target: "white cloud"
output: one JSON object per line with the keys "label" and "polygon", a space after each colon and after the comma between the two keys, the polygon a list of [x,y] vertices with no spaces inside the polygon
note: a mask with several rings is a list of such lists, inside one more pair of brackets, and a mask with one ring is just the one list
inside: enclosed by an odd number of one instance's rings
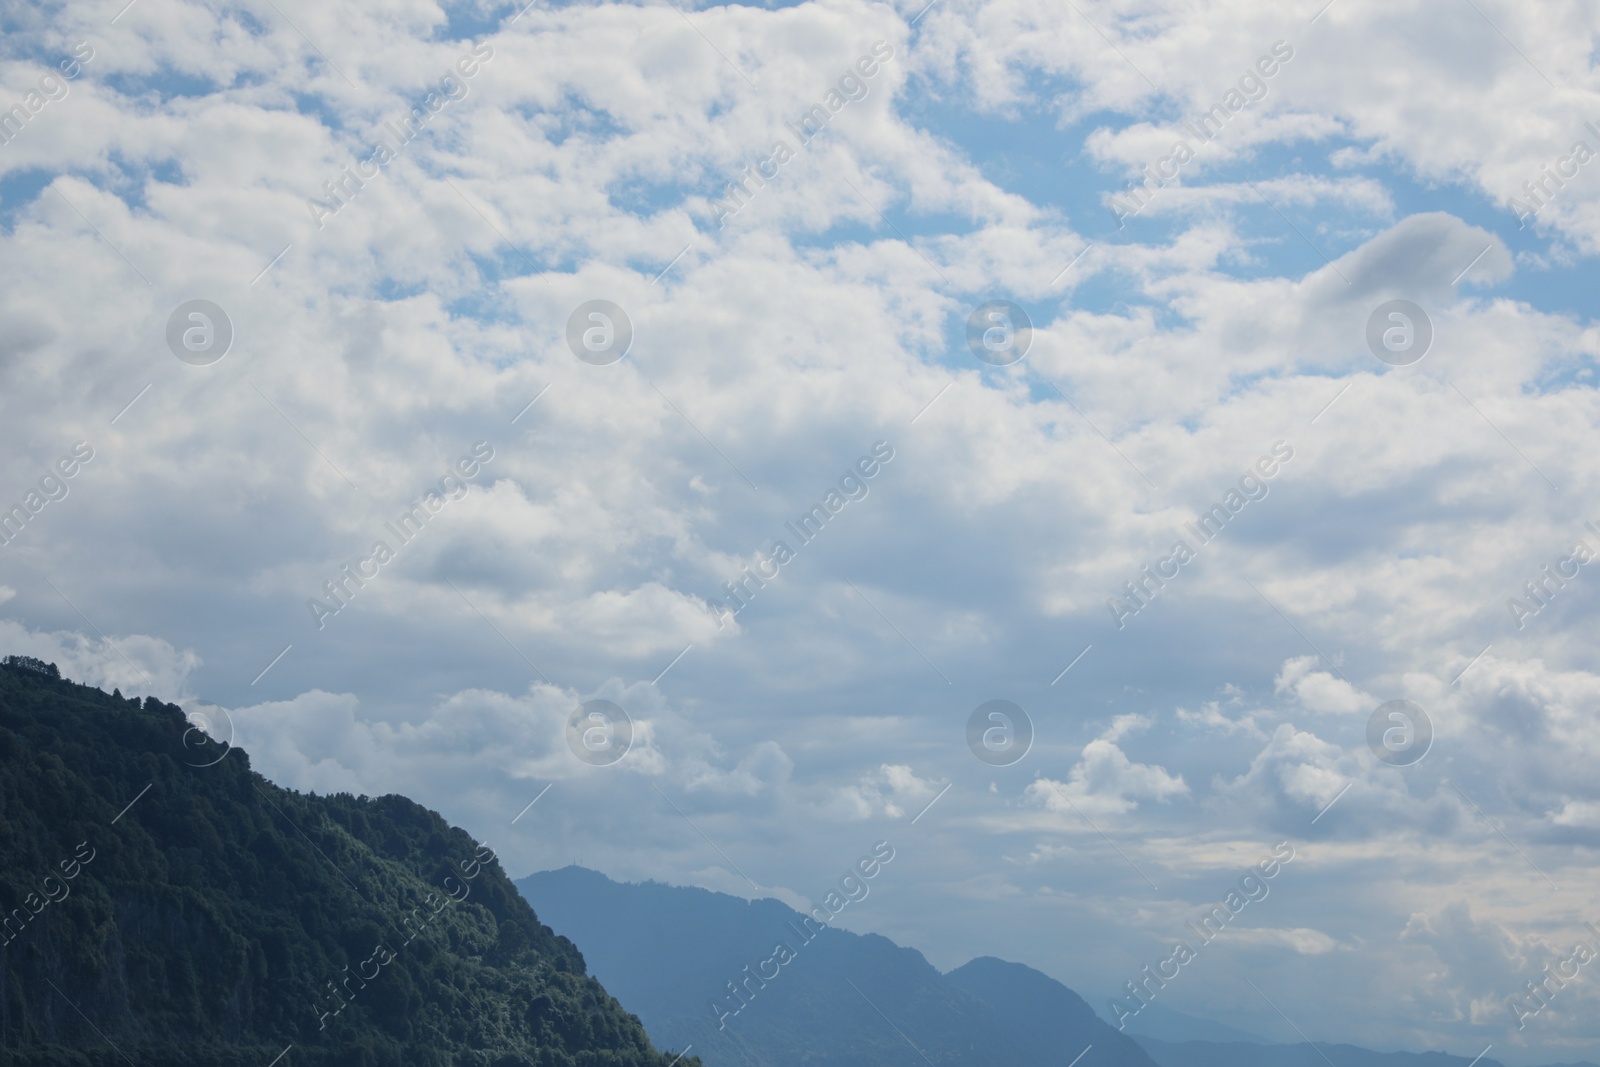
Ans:
{"label": "white cloud", "polygon": [[[56,664],[63,677],[108,690],[118,689],[128,696],[151,695],[166,701],[182,700],[189,695],[190,676],[203,664],[201,659],[191,648],[180,651],[160,638],[139,634],[90,637],[74,631],[37,632],[14,620],[0,619],[0,645],[8,655],[25,655]],[[12,597],[0,597],[1,604]]]}
{"label": "white cloud", "polygon": [[1099,737],[1085,745],[1064,782],[1041,777],[1030,783],[1023,793],[1029,801],[1053,812],[1079,811],[1091,814],[1124,814],[1134,811],[1142,800],[1168,801],[1174,797],[1188,795],[1190,790],[1182,775],[1172,775],[1164,767],[1131,761],[1116,742],[1129,734],[1150,726],[1149,720],[1142,715],[1118,715]]}
{"label": "white cloud", "polygon": [[937,795],[939,788],[934,781],[919,777],[910,766],[902,764],[884,764],[861,776],[856,782],[833,789],[818,810],[826,818],[859,821],[878,816],[895,819],[914,815]]}
{"label": "white cloud", "polygon": [[1343,948],[1349,948],[1336,939],[1318,930],[1307,928],[1292,928],[1288,929],[1272,928],[1230,927],[1227,935],[1229,940],[1256,947],[1282,948],[1303,956],[1317,956]]}
{"label": "white cloud", "polygon": [[1560,809],[1551,813],[1551,820],[1555,825],[1588,829],[1600,829],[1600,801],[1567,799],[1562,802]]}
{"label": "white cloud", "polygon": [[1241,732],[1253,737],[1264,739],[1265,735],[1257,724],[1257,714],[1246,714],[1236,719],[1230,718],[1222,712],[1218,701],[1209,701],[1204,703],[1199,712],[1191,712],[1181,707],[1175,709],[1175,714],[1180,722],[1229,735]]}
{"label": "white cloud", "polygon": [[1320,658],[1313,655],[1293,658],[1285,662],[1274,684],[1278,693],[1292,693],[1301,704],[1311,711],[1324,713],[1349,714],[1371,711],[1379,703],[1357,690],[1345,679],[1336,677],[1330,672],[1312,669]]}

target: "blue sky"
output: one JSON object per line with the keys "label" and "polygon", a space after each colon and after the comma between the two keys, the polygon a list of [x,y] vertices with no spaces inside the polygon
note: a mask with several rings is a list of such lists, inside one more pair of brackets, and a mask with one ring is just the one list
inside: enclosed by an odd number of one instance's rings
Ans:
{"label": "blue sky", "polygon": [[[1285,1015],[1315,1038],[1542,1063],[1600,1058],[1600,989],[1584,977],[1518,1030],[1506,1001],[1582,935],[1600,823],[1593,574],[1542,575],[1595,533],[1597,164],[1584,164],[1525,228],[1505,206],[1600,117],[1592,60],[1600,16],[1582,5],[1313,5],[940,0],[927,9],[851,0],[675,9],[669,4],[255,6],[142,2],[47,6],[6,15],[0,105],[18,102],[82,41],[94,57],[0,152],[0,402],[10,446],[0,458],[0,504],[29,514],[0,555],[0,645],[57,661],[69,676],[177,701],[285,786],[412,795],[493,844],[515,875],[579,860],[620,879],[652,878],[805,904],[869,841],[895,842],[896,873],[843,922],[917,947],[945,969],[987,953],[1038,966],[1101,1006],[1278,841],[1299,851],[1272,890],[1161,995],[1169,1007],[1286,1038]],[[1295,54],[1146,208],[1120,228],[1109,201],[1279,41]],[[894,455],[730,622],[707,607],[875,447]],[[720,227],[713,202],[876,47],[866,88]],[[1276,448],[1293,452],[1136,614],[1125,588]],[[1035,727],[1031,751],[999,768],[968,750],[968,716],[994,698],[1020,704]],[[594,697],[617,702],[635,723],[629,753],[600,767],[568,748],[568,717]],[[1022,361],[992,367],[967,345],[968,317],[991,299],[1023,307],[1034,329]],[[1379,707],[1400,698],[1424,709],[1436,736],[1421,761],[1395,767],[1367,739]],[[1434,338],[1422,360],[1393,367],[1368,347],[1368,323],[1393,299],[1420,307]],[[467,87],[375,174],[344,176],[450,69]],[[193,299],[221,307],[235,339],[209,366],[175,358],[168,323]],[[634,340],[617,361],[579,359],[583,305],[620,305]],[[491,453],[406,545],[386,528],[473,450]],[[95,454],[37,514],[26,495],[81,441]]]}

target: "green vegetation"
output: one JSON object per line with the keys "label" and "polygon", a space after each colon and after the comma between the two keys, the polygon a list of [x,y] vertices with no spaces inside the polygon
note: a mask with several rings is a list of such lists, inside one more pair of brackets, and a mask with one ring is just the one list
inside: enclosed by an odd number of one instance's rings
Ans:
{"label": "green vegetation", "polygon": [[174,705],[125,698],[59,679],[52,664],[0,664],[0,998],[0,1062],[27,1067],[267,1067],[290,1045],[277,1067],[523,1067],[668,1067],[672,1058],[653,1050],[642,1026],[592,978],[574,944],[542,925],[487,849],[405,797],[315,796],[281,789],[250,770],[246,754],[203,739]]}

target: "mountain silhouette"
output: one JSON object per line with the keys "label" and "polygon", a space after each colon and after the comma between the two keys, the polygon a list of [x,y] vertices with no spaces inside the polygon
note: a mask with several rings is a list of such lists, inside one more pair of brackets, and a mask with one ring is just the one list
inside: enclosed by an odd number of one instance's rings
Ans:
{"label": "mountain silhouette", "polygon": [[[978,1067],[1069,1066],[1078,1056],[1077,1067],[1156,1067],[1142,1048],[1099,1018],[1075,993],[1035,970],[998,960],[978,959],[950,974],[942,974],[918,952],[877,935],[859,935],[815,922],[774,899],[748,900],[696,888],[618,883],[587,869],[572,866],[523,878],[516,884],[546,919],[582,945],[593,972],[661,1043],[692,1049],[710,1067],[921,1067],[955,1065]],[[781,943],[791,947],[792,960],[764,967]]]}

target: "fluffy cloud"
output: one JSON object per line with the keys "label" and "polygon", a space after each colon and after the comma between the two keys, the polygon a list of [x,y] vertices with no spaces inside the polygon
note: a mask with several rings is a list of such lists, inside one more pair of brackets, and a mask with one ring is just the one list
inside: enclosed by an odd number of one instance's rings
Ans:
{"label": "fluffy cloud", "polygon": [[1111,725],[1097,738],[1085,745],[1064,782],[1042,777],[1028,785],[1025,796],[1051,811],[1077,811],[1089,814],[1124,814],[1137,808],[1140,800],[1165,801],[1191,792],[1181,775],[1172,775],[1165,768],[1132,761],[1116,743],[1131,733],[1148,727],[1151,720],[1141,715],[1126,714],[1115,717]]}
{"label": "fluffy cloud", "polygon": [[857,820],[864,820],[876,814],[895,820],[908,815],[919,816],[920,810],[935,799],[939,791],[935,782],[920,778],[910,766],[885,764],[862,776],[856,783],[838,788],[820,810],[830,817]]}
{"label": "fluffy cloud", "polygon": [[1377,705],[1367,694],[1360,693],[1345,679],[1337,678],[1329,672],[1314,670],[1318,657],[1314,656],[1294,657],[1285,663],[1274,683],[1277,693],[1291,692],[1301,704],[1311,711],[1340,714],[1356,713],[1370,710]]}

